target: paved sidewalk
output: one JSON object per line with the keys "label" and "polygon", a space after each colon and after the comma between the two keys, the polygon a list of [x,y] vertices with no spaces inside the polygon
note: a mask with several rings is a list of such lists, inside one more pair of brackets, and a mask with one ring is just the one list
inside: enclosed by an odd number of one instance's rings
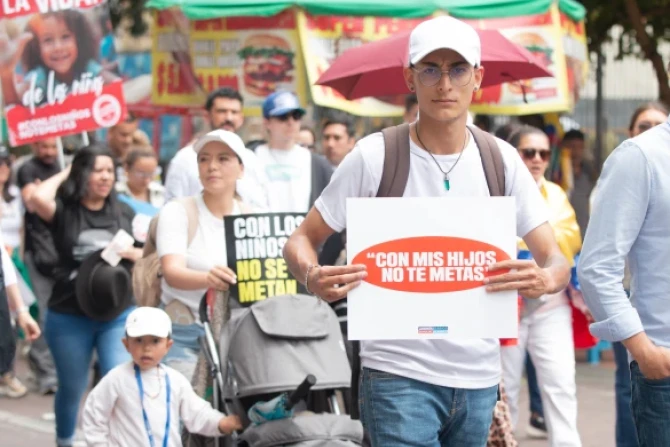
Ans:
{"label": "paved sidewalk", "polygon": [[[605,447],[614,446],[614,421],[615,417],[614,392],[614,365],[609,361],[597,366],[581,363],[577,365],[579,409],[579,427],[584,447]],[[45,397],[32,394],[25,398],[17,400],[0,399],[0,447],[54,447],[54,423],[43,419],[42,415],[53,411],[53,396]],[[529,417],[528,411],[527,388],[524,385],[521,406],[522,412],[520,416],[519,439],[521,447],[543,447],[548,445],[546,440],[528,440],[525,436],[526,425]],[[19,365],[19,376],[22,380],[25,376],[25,366]]]}

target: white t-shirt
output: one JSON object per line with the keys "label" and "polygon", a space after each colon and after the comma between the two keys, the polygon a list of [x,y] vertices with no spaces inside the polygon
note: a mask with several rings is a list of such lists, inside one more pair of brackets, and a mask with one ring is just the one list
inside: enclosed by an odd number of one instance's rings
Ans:
{"label": "white t-shirt", "polygon": [[14,199],[10,202],[6,202],[0,199],[0,230],[7,245],[13,248],[20,246],[21,242],[24,213],[24,209],[20,189],[16,186],[12,184],[9,188],[9,193],[13,195]]}
{"label": "white t-shirt", "polygon": [[[499,383],[501,373],[499,339],[472,339],[468,340],[441,340],[365,341],[361,343],[361,357],[363,366],[437,385],[457,388],[478,389],[494,386]],[[382,133],[375,133],[359,141],[353,151],[347,155],[335,172],[330,183],[315,204],[327,224],[338,233],[346,226],[346,197],[376,197],[382,175],[385,150]],[[479,151],[470,134],[470,140],[459,161],[450,174],[450,192],[444,189],[444,177],[429,154],[410,141],[411,160],[409,177],[404,197],[486,197],[490,195],[483,170]],[[522,237],[548,220],[546,205],[531,175],[514,148],[501,140],[497,139],[503,158],[505,169],[505,195],[516,197],[517,211],[517,234]],[[446,172],[455,162],[459,154],[434,156]],[[379,315],[383,318],[383,308]]]}
{"label": "white t-shirt", "polygon": [[269,208],[271,212],[307,212],[309,208],[312,171],[311,167],[312,157],[309,150],[297,145],[289,150],[270,149],[267,145],[259,145],[255,152],[265,179]]}
{"label": "white t-shirt", "polygon": [[[111,370],[90,393],[86,400],[82,416],[82,428],[88,446],[120,447],[149,445],[148,436],[143,417],[139,391],[132,361],[120,365]],[[196,394],[188,381],[180,372],[161,364],[160,370],[155,369],[141,372],[142,384],[145,392],[144,405],[156,446],[162,446],[165,433],[167,410],[165,376],[169,375],[170,385],[170,425],[168,447],[181,447],[180,421],[184,423],[189,432],[201,434],[208,437],[221,436],[218,427],[219,422],[224,416]]]}
{"label": "white t-shirt", "polygon": [[[190,144],[179,151],[170,162],[165,183],[165,201],[183,197],[193,196],[200,193],[204,189],[200,180],[196,153]],[[244,168],[244,174],[237,182],[236,189],[243,201],[259,211],[266,210],[268,206],[267,194],[265,190],[263,173],[259,171],[259,164],[254,152],[245,148],[241,157]]]}
{"label": "white t-shirt", "polygon": [[[196,200],[198,211],[198,227],[191,244],[187,246],[188,240],[188,218],[185,208],[181,203],[173,201],[165,205],[159,216],[156,239],[156,248],[159,257],[174,254],[186,257],[186,266],[190,269],[205,272],[218,265],[227,267],[227,253],[223,220],[214,216],[205,205],[202,195],[198,194]],[[161,301],[166,305],[176,299],[188,306],[192,311],[194,316],[198,319],[198,306],[207,289],[185,290],[172,288],[163,277]],[[236,201],[232,214],[237,215],[241,213],[239,205]]]}

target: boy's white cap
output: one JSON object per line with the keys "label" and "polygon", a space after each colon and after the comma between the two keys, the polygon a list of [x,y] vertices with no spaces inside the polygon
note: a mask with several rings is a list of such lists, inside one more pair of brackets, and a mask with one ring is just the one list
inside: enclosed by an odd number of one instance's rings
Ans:
{"label": "boy's white cap", "polygon": [[243,159],[244,153],[246,149],[243,141],[238,135],[232,132],[221,129],[217,129],[209,132],[196,141],[193,146],[194,151],[197,153],[207,144],[211,142],[219,142],[224,144],[230,148],[237,155],[241,163]]}
{"label": "boy's white cap", "polygon": [[447,16],[441,16],[423,22],[415,27],[410,36],[409,53],[409,61],[413,65],[419,62],[427,55],[438,49],[450,49],[460,54],[471,66],[479,66],[481,62],[481,42],[478,34],[473,27],[457,19]]}
{"label": "boy's white cap", "polygon": [[132,338],[146,336],[152,336],[166,338],[171,334],[172,326],[171,320],[167,313],[160,308],[152,307],[138,307],[129,314],[126,321],[125,329],[127,336]]}

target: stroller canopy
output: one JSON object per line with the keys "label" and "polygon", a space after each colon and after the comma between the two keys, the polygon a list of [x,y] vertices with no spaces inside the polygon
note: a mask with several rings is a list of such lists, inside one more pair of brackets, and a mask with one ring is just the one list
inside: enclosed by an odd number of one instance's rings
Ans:
{"label": "stroller canopy", "polygon": [[224,376],[237,382],[235,387],[225,386],[224,398],[243,397],[269,393],[292,391],[311,373],[318,380],[312,390],[350,388],[351,373],[338,320],[334,312],[327,303],[315,297],[297,294],[272,297],[246,308],[231,310],[231,318],[221,331],[220,354]]}

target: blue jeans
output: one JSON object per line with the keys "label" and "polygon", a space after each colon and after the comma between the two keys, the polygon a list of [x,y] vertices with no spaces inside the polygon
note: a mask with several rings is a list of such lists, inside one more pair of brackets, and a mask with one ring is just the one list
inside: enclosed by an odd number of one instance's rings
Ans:
{"label": "blue jeans", "polygon": [[637,432],[640,447],[665,447],[670,446],[670,426],[668,422],[670,418],[670,378],[655,380],[645,378],[641,372],[637,363],[633,361],[630,366],[632,390],[632,413]]}
{"label": "blue jeans", "polygon": [[363,367],[361,376],[360,397],[359,401],[361,420],[370,437],[372,447],[438,447],[443,446],[482,447],[486,444],[496,402],[498,386],[481,389],[461,389],[438,386]]}
{"label": "blue jeans", "polygon": [[108,322],[99,322],[84,316],[66,314],[48,310],[45,322],[45,337],[54,359],[59,385],[55,398],[55,409],[57,442],[59,446],[68,446],[72,444],[78,417],[78,412],[82,397],[86,390],[89,380],[93,350],[96,350],[102,376],[118,365],[132,360],[121,341],[125,334],[125,321],[133,306],[113,320]]}
{"label": "blue jeans", "polygon": [[199,342],[199,337],[204,337],[205,333],[203,326],[195,324],[185,325],[173,324],[172,329],[172,338],[174,342],[172,347],[164,358],[163,363],[181,373],[190,381],[192,381],[196,367],[201,348]]}
{"label": "blue jeans", "polygon": [[639,447],[636,430],[631,411],[631,372],[626,348],[620,341],[612,343],[616,365],[615,382],[616,408],[616,423],[615,427],[617,447]]}
{"label": "blue jeans", "polygon": [[536,371],[529,354],[527,352],[525,361],[526,371],[530,401],[530,409],[531,413],[534,413],[543,418],[544,418],[544,411],[543,411],[541,395],[539,388]]}

